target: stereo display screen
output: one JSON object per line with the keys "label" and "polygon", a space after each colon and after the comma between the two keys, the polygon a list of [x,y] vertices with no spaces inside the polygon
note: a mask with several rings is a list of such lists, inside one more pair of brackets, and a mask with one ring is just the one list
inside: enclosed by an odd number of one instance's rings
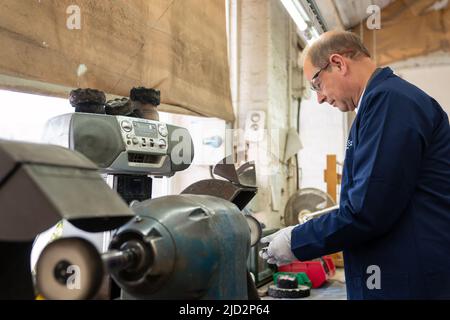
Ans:
{"label": "stereo display screen", "polygon": [[137,136],[152,138],[158,138],[158,135],[157,128],[156,124],[148,123],[143,122],[133,121],[133,125],[135,134]]}

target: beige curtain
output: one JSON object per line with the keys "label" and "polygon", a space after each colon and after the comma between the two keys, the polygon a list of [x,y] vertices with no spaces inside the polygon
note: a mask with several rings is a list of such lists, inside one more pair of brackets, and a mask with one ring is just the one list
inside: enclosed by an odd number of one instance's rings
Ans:
{"label": "beige curtain", "polygon": [[[225,0],[31,0],[1,0],[0,5],[0,88],[66,97],[72,88],[81,87],[97,88],[111,95],[128,96],[132,86],[154,87],[161,90],[161,110],[222,118],[229,121],[234,120],[230,91],[226,33]],[[69,29],[77,26],[78,20],[82,29]],[[76,5],[79,9],[79,21],[76,7],[70,5]]]}

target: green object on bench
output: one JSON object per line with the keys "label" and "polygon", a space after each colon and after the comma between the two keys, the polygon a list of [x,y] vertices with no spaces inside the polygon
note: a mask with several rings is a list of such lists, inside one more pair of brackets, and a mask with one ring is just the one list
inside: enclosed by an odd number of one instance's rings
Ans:
{"label": "green object on bench", "polygon": [[293,272],[278,272],[273,275],[273,280],[275,285],[277,285],[277,280],[279,276],[284,275],[292,275],[297,277],[298,285],[302,285],[307,286],[310,288],[312,287],[312,284],[309,278],[306,273],[302,272],[297,273]]}

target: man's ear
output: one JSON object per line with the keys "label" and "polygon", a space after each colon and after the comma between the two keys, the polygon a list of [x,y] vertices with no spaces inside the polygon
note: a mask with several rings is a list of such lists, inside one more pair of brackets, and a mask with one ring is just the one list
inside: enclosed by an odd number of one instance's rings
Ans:
{"label": "man's ear", "polygon": [[340,72],[344,72],[344,74],[347,70],[347,63],[342,55],[338,54],[333,54],[330,56],[330,60],[333,66],[334,65]]}

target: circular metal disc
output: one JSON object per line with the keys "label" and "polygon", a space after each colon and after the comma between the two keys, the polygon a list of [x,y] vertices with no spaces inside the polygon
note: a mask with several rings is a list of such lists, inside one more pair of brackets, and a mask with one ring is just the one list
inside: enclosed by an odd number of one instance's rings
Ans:
{"label": "circular metal disc", "polygon": [[91,299],[98,291],[102,282],[103,272],[103,266],[100,255],[97,250],[91,243],[84,239],[80,238],[62,238],[51,242],[42,252],[36,265],[36,284],[39,292],[45,299],[66,300],[72,300]]}
{"label": "circular metal disc", "polygon": [[286,205],[284,215],[284,219],[286,226],[296,225],[302,222],[302,217],[311,213],[322,210],[326,208],[331,207],[335,205],[335,203],[331,197],[327,193],[315,188],[305,188],[299,190],[290,197]]}

